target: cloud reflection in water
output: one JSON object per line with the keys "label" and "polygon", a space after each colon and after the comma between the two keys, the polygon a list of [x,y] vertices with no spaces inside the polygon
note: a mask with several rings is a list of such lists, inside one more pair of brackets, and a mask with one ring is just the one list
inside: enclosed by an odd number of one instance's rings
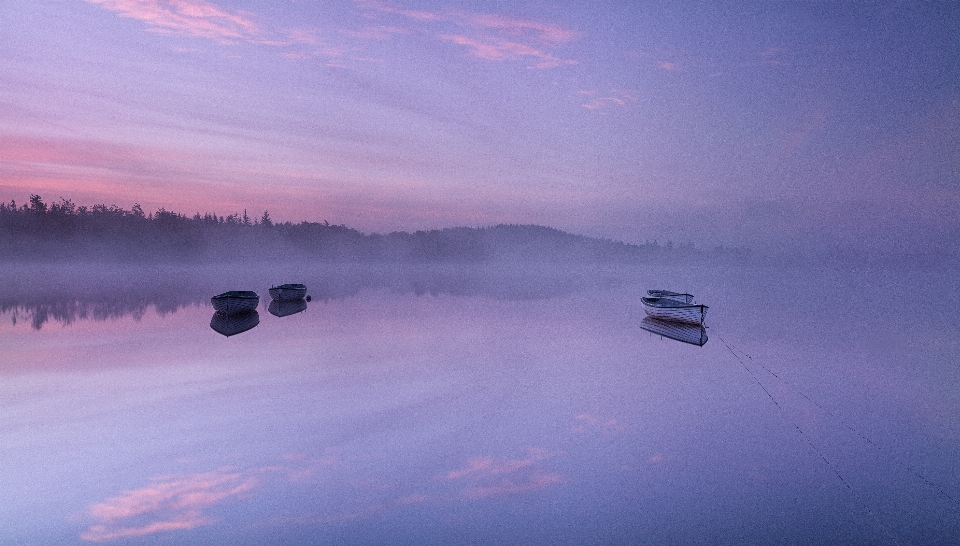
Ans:
{"label": "cloud reflection in water", "polygon": [[[175,531],[184,531],[216,524],[220,520],[210,513],[220,507],[269,492],[271,486],[296,484],[314,493],[309,496],[315,498],[320,483],[332,473],[364,473],[356,463],[364,457],[342,457],[329,448],[323,456],[313,457],[302,455],[285,457],[283,462],[273,465],[241,469],[227,468],[182,476],[156,478],[150,485],[128,491],[89,506],[85,512],[93,522],[79,537],[85,541],[102,543]],[[432,502],[450,502],[489,499],[541,490],[567,481],[562,474],[543,468],[542,462],[564,454],[532,446],[522,458],[483,456],[470,458],[464,465],[437,476],[434,484],[447,484],[448,490],[426,492],[430,485],[422,482],[412,491],[398,491],[394,482],[359,476],[340,476],[353,492],[353,499],[328,505],[321,499],[318,505],[304,507],[308,514],[267,518],[270,525],[325,525],[375,516],[387,510]]]}
{"label": "cloud reflection in water", "polygon": [[557,473],[548,472],[538,467],[539,462],[562,454],[539,448],[529,448],[524,459],[500,459],[490,456],[478,457],[469,460],[465,466],[446,473],[442,478],[447,481],[460,483],[468,482],[462,491],[464,496],[471,498],[487,498],[519,493],[540,489],[563,482],[563,476]]}
{"label": "cloud reflection in water", "polygon": [[247,473],[235,471],[214,471],[177,478],[160,479],[145,487],[129,491],[91,506],[87,512],[97,522],[79,536],[84,540],[95,542],[106,542],[121,539],[144,536],[166,531],[187,530],[214,523],[215,519],[204,512],[209,509],[250,491],[257,485],[257,479]]}

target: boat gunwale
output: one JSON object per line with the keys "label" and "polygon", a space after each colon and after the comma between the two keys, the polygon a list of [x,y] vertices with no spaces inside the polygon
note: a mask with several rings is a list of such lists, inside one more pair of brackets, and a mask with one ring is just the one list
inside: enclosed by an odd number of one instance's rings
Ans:
{"label": "boat gunwale", "polygon": [[211,299],[259,299],[259,295],[254,291],[229,291],[217,295],[212,297]]}
{"label": "boat gunwale", "polygon": [[697,308],[708,309],[709,306],[702,304],[690,303],[686,303],[666,297],[644,297],[640,299],[643,304],[651,307],[662,308]]}
{"label": "boat gunwale", "polygon": [[694,298],[693,294],[687,293],[683,293],[675,292],[667,290],[655,289],[647,290],[648,297],[657,298],[675,298],[680,296],[687,297],[690,299],[689,303],[693,303],[692,302]]}
{"label": "boat gunwale", "polygon": [[302,283],[283,283],[285,284],[271,286],[270,290],[277,289],[298,290],[302,289],[306,289],[306,285]]}

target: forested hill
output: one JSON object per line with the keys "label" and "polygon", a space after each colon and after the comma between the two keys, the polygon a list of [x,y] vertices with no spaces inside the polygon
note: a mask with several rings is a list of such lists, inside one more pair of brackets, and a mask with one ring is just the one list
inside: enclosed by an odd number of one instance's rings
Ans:
{"label": "forested hill", "polygon": [[[0,204],[0,251],[7,261],[80,261],[103,262],[172,261],[205,262],[209,261],[314,260],[389,262],[474,262],[504,260],[551,262],[606,262],[627,263],[667,257],[679,258],[702,253],[690,247],[676,247],[654,243],[635,245],[571,234],[553,228],[531,225],[500,225],[482,228],[461,227],[410,233],[366,234],[346,226],[312,222],[274,223],[267,212],[254,220],[245,213],[222,216],[198,213],[191,217],[162,209],[146,215],[138,204],[131,210],[106,205],[78,206],[66,199],[49,205],[33,194],[29,203],[19,206],[14,202]],[[743,253],[717,249],[710,253],[736,257]]]}

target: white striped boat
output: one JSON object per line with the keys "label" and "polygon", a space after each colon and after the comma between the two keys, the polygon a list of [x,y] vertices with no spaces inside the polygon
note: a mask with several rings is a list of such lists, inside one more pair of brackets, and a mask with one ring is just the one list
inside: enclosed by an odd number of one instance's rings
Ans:
{"label": "white striped boat", "polygon": [[707,341],[707,336],[706,329],[701,325],[657,319],[649,316],[641,320],[641,328],[651,332],[674,340],[699,346],[703,346]]}
{"label": "white striped boat", "polygon": [[693,295],[686,293],[680,293],[664,290],[648,290],[647,293],[649,297],[658,298],[665,298],[674,299],[686,303],[693,303],[694,297]]}
{"label": "white striped boat", "polygon": [[660,297],[645,297],[641,299],[645,312],[650,316],[658,319],[670,321],[694,324],[702,324],[708,307],[705,305],[699,304],[685,303],[675,299]]}
{"label": "white striped boat", "polygon": [[271,299],[279,301],[294,301],[303,299],[306,294],[306,285],[293,283],[291,284],[283,284],[278,286],[274,286],[269,289],[269,292]]}
{"label": "white striped boat", "polygon": [[256,310],[259,302],[259,297],[257,293],[252,291],[228,291],[211,298],[211,303],[216,311],[225,314],[234,314]]}

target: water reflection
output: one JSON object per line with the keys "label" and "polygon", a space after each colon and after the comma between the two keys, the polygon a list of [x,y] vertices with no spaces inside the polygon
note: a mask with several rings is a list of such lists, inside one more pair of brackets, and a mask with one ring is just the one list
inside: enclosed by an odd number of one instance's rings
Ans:
{"label": "water reflection", "polygon": [[598,286],[611,287],[621,284],[625,273],[615,267],[589,266],[569,267],[531,263],[484,263],[486,264],[402,265],[387,264],[358,267],[343,267],[333,270],[327,269],[313,279],[307,279],[314,298],[325,301],[353,296],[368,290],[386,289],[401,294],[429,295],[480,296],[500,300],[522,301],[546,299],[573,294]]}
{"label": "water reflection", "polygon": [[284,317],[304,311],[307,307],[307,303],[305,299],[291,301],[287,300],[283,301],[277,300],[272,300],[267,310],[273,315],[279,317]]}
{"label": "water reflection", "polygon": [[239,313],[229,314],[219,312],[215,312],[210,323],[210,328],[227,337],[245,332],[255,327],[259,324],[259,314],[256,310]]}
{"label": "water reflection", "polygon": [[674,340],[699,346],[703,346],[708,340],[707,334],[705,329],[702,325],[676,322],[662,320],[647,316],[641,322],[641,328],[651,332]]}
{"label": "water reflection", "polygon": [[[341,524],[388,514],[419,505],[434,508],[462,503],[507,501],[512,497],[553,489],[569,480],[570,476],[554,468],[565,453],[530,446],[525,452],[509,456],[479,455],[447,462],[432,473],[400,486],[378,477],[364,476],[364,460],[344,456],[335,450],[316,454],[288,454],[268,464],[221,468],[196,473],[156,476],[143,485],[90,504],[82,513],[88,525],[79,535],[84,541],[101,543],[215,526],[219,523],[216,514],[265,502],[263,498],[282,490],[310,496],[303,505],[272,517],[263,525],[298,526]],[[309,494],[331,476],[343,481],[339,493],[339,503],[325,503],[323,495]]]}
{"label": "water reflection", "polygon": [[198,305],[203,302],[203,297],[186,294],[158,294],[92,293],[79,291],[72,294],[39,294],[30,298],[6,298],[0,302],[0,314],[8,314],[13,325],[28,322],[33,329],[39,330],[50,321],[66,326],[78,320],[91,320],[102,321],[129,316],[139,320],[151,306],[161,315],[173,313],[192,305]]}
{"label": "water reflection", "polygon": [[256,477],[243,472],[222,470],[195,474],[183,477],[159,479],[144,487],[126,492],[90,506],[87,513],[95,523],[79,534],[81,539],[91,542],[103,542],[140,537],[166,532],[187,530],[211,524],[213,520],[206,512],[210,508],[242,495],[254,488],[257,482]]}
{"label": "water reflection", "polygon": [[[212,311],[203,300],[221,286],[203,286],[198,305],[163,318],[148,311],[140,322],[87,323],[37,334],[1,324],[0,439],[4,454],[4,481],[21,486],[0,489],[0,544],[174,543],[178,544],[469,543],[768,543],[955,544],[960,532],[956,473],[958,417],[955,300],[905,315],[890,302],[889,292],[908,290],[915,278],[874,288],[860,278],[834,284],[805,276],[765,275],[763,280],[676,268],[642,273],[694,288],[717,302],[712,347],[693,348],[648,338],[690,328],[642,320],[639,298],[651,279],[639,278],[615,290],[523,301],[477,297],[421,297],[393,286],[325,302],[321,312],[299,313],[282,320],[268,316],[248,334],[221,340],[206,330]],[[814,307],[804,295],[819,287],[834,299],[855,289],[870,296],[853,302],[859,321]],[[270,284],[237,276],[221,283],[264,290]],[[954,274],[930,287],[955,299]],[[668,327],[648,335],[638,325]],[[885,312],[860,313],[870,305]],[[329,282],[349,282],[343,273]]]}
{"label": "water reflection", "polygon": [[[290,268],[267,264],[253,268],[212,268],[204,266],[172,268],[129,267],[109,269],[75,264],[37,270],[22,268],[0,272],[0,284],[9,289],[0,295],[0,313],[7,314],[14,324],[29,323],[37,331],[50,321],[64,325],[87,319],[100,321],[131,316],[138,320],[151,306],[161,315],[176,312],[186,307],[210,305],[210,296],[235,286],[270,287],[270,279],[284,274],[276,271]],[[615,286],[622,282],[622,272],[603,267],[565,267],[524,264],[489,264],[422,266],[386,264],[369,265],[297,266],[321,302],[356,296],[365,291],[386,289],[399,294],[479,296],[500,300],[529,301],[565,296],[599,286]],[[269,311],[276,316],[286,316],[303,311],[303,300],[290,307],[283,305]]]}

